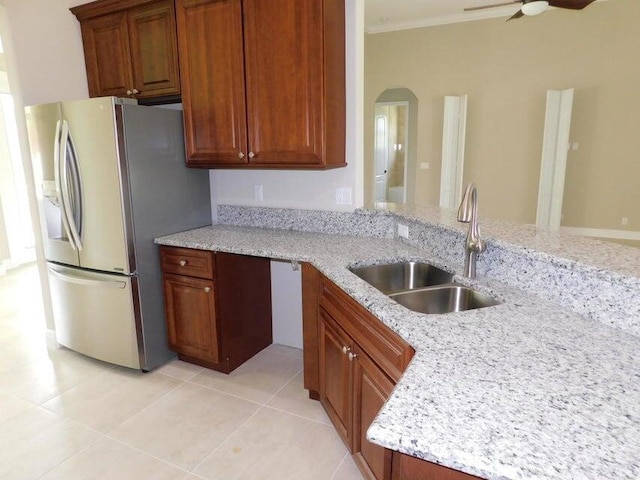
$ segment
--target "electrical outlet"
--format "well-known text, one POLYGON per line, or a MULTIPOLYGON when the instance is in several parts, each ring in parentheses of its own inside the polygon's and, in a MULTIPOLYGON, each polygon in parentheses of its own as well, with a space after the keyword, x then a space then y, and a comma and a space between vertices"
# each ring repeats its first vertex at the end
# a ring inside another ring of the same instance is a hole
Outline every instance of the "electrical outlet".
POLYGON ((352 189, 347 187, 348 188, 335 188, 335 201, 336 205, 352 205, 352 189))
POLYGON ((430 164, 427 162, 420 162, 420 169, 424 169, 425 170, 430 168, 430 164))
POLYGON ((263 195, 263 185, 254 185, 254 199, 261 202, 264 200, 263 195))
POLYGON ((621 225, 625 226, 628 225, 628 217, 622 217, 621 221, 621 225))
POLYGON ((397 224, 397 232, 398 236, 405 238, 409 238, 409 229, 407 225, 399 224, 397 224))

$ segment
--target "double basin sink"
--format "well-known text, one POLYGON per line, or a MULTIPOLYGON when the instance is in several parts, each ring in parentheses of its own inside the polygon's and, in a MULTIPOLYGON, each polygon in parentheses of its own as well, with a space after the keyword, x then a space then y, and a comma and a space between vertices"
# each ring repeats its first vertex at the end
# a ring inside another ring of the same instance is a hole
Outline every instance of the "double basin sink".
POLYGON ((494 299, 468 287, 453 282, 453 274, 427 263, 413 262, 401 262, 397 263, 351 268, 350 271, 410 310, 427 314, 437 314, 450 313, 493 306, 499 303, 494 299))

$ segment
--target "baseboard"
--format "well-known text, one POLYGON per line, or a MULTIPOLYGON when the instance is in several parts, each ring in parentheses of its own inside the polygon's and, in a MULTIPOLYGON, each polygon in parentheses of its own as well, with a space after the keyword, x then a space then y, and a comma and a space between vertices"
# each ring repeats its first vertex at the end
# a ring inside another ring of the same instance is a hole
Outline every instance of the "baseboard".
POLYGON ((45 335, 47 347, 50 349, 56 350, 62 348, 62 346, 58 343, 56 338, 55 331, 50 329, 47 329, 45 335))

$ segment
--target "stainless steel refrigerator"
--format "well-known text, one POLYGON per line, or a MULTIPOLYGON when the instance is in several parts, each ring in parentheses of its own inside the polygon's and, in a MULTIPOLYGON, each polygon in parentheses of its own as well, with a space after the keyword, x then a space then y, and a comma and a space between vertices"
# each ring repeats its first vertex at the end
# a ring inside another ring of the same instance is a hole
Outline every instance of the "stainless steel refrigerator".
POLYGON ((168 348, 163 308, 162 283, 157 247, 153 242, 154 237, 211 224, 209 184, 207 170, 186 169, 181 112, 157 107, 140 106, 114 96, 26 107, 26 113, 41 219, 57 342, 71 349, 110 363, 147 371, 163 363, 174 355, 168 348))

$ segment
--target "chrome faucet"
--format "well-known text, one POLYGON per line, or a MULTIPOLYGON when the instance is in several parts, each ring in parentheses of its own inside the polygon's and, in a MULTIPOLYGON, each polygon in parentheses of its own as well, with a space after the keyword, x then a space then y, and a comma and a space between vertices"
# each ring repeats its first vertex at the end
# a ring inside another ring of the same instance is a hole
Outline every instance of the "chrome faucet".
POLYGON ((480 238, 478 223, 478 199, 477 188, 475 184, 471 183, 467 186, 457 213, 457 221, 464 223, 469 223, 469 228, 465 243, 465 255, 464 276, 471 278, 476 278, 476 265, 477 255, 486 250, 486 242, 480 238))

